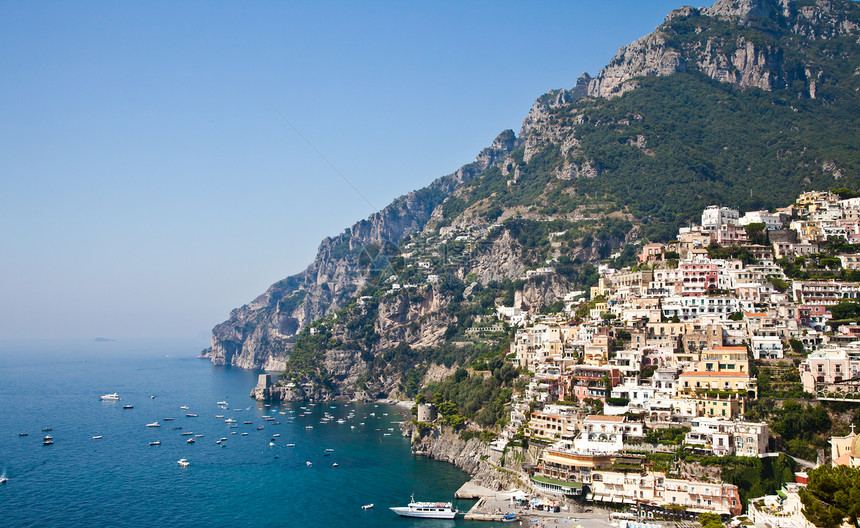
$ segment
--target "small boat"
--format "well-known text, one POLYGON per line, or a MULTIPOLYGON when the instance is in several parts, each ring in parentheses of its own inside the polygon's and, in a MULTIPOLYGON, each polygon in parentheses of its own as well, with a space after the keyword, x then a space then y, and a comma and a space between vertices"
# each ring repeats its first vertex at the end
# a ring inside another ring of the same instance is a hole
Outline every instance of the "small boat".
POLYGON ((190 432, 182 432, 181 435, 186 436, 190 436, 194 433, 189 431, 190 432))
POLYGON ((183 458, 178 461, 178 463, 182 468, 189 466, 189 462, 185 459, 183 458))
POLYGON ((293 443, 290 443, 286 444, 286 447, 295 447, 295 444, 293 443))
POLYGON ((502 521, 502 522, 506 523, 519 521, 520 519, 519 515, 515 513, 511 513, 503 516, 502 521))
POLYGON ((372 503, 364 505, 361 508, 364 510, 369 510, 369 509, 373 508, 374 504, 372 503))
POLYGON ((186 414, 186 417, 198 417, 198 415, 193 413, 190 413, 186 414))
POLYGON ((191 444, 196 442, 194 438, 189 438, 186 442, 186 443, 191 444))
POLYGON ((53 439, 51 435, 47 435, 43 437, 43 440, 48 441, 53 439))
POLYGON ((241 432, 241 436, 247 436, 248 434, 247 432, 243 432, 242 434, 241 432))
POLYGON ((180 430, 183 428, 180 426, 175 426, 171 429, 176 430, 180 430))
POLYGON ((334 449, 330 448, 328 448, 324 450, 326 451, 324 452, 330 453, 334 452, 334 449))
POLYGON ((224 417, 224 415, 215 415, 216 418, 223 419, 224 417))
POLYGON ((309 461, 306 461, 306 466, 311 467, 312 465, 313 464, 309 461))
POLYGON ((439 519, 454 519, 457 512, 453 507, 451 502, 415 502, 414 494, 407 507, 393 507, 389 508, 398 515, 406 517, 434 518, 439 519))
POLYGON ((226 441, 227 439, 226 437, 222 437, 221 439, 220 437, 220 441, 226 441))
POLYGON ((230 432, 231 435, 235 435, 238 433, 235 431, 230 432))
POLYGON ((166 418, 164 418, 164 421, 170 421, 174 420, 174 418, 170 417, 166 418))
POLYGON ((160 427, 160 425, 158 421, 155 421, 155 422, 147 424, 146 423, 146 427, 160 427))
POLYGON ((0 484, 6 484, 8 482, 8 478, 4 476, 2 477, 0 477, 0 484))
POLYGON ((91 437, 93 438, 91 439, 101 439, 104 437, 101 435, 96 435, 91 437))
POLYGON ((153 399, 157 396, 154 395, 150 395, 150 398, 153 399))
POLYGON ((194 436, 195 438, 199 438, 204 437, 204 434, 195 434, 194 436))
POLYGON ((313 426, 307 425, 309 426, 304 427, 307 429, 313 429, 313 426))
POLYGON ((44 432, 48 432, 52 431, 52 428, 50 427, 46 427, 42 428, 43 433, 44 432))
POLYGON ((133 405, 128 404, 130 405, 125 405, 121 408, 126 409, 133 409, 133 405))
POLYGON ((116 393, 110 393, 112 394, 107 394, 100 396, 100 400, 107 401, 114 401, 122 399, 117 395, 119 394, 116 393))
POLYGON ((280 437, 280 433, 276 433, 271 436, 274 438, 280 437))
POLYGON ((269 446, 271 447, 275 446, 275 443, 270 441, 269 446))
POLYGON ((263 430, 264 428, 263 426, 259 426, 255 429, 258 430, 263 430))
POLYGON ((154 442, 149 442, 149 445, 152 446, 160 446, 161 444, 161 442, 159 441, 152 441, 154 442))
POLYGON ((22 432, 20 434, 19 432, 19 437, 24 437, 28 436, 28 433, 22 432))
POLYGON ((231 418, 227 418, 229 419, 225 419, 225 423, 232 424, 236 423, 236 420, 231 418))
POLYGON ((250 421, 243 421, 243 424, 251 424, 254 422, 250 421))
POLYGON ((190 408, 186 405, 184 405, 179 408, 183 410, 187 410, 190 408))
POLYGON ((228 406, 228 402, 224 401, 220 401, 216 403, 218 404, 216 405, 224 406, 228 406))
POLYGON ((44 440, 43 443, 43 445, 52 445, 54 443, 53 440, 44 440))
POLYGON ((338 463, 334 463, 333 462, 332 467, 338 467, 338 463))

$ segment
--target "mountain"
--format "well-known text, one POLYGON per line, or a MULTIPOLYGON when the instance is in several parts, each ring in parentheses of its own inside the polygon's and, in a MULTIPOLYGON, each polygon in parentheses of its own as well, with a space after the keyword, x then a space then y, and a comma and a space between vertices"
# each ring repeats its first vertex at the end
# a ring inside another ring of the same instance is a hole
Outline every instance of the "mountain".
POLYGON ((626 46, 593 78, 584 73, 571 89, 551 90, 536 100, 517 134, 506 130, 470 164, 404 197, 339 235, 322 241, 316 260, 303 272, 283 280, 213 329, 212 346, 202 354, 216 363, 286 371, 280 397, 371 397, 411 391, 414 386, 441 379, 463 364, 487 362, 504 352, 508 337, 505 327, 485 330, 499 304, 534 310, 558 306, 567 290, 589 286, 596 279, 592 262, 620 253, 617 259, 629 261, 639 240, 670 240, 681 224, 695 220, 705 206, 718 203, 748 210, 788 205, 799 192, 815 188, 860 187, 860 6, 848 0, 720 0, 707 9, 685 7, 672 11, 654 32, 626 46))

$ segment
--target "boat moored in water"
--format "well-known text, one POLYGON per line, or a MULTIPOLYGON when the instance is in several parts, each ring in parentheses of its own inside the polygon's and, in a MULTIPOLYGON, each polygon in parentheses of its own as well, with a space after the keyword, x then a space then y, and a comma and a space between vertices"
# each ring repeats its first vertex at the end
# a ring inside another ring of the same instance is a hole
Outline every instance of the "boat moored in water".
POLYGON ((184 458, 183 458, 178 461, 179 466, 184 468, 189 466, 189 462, 184 458))
POLYGON ((112 394, 107 394, 100 396, 100 400, 107 401, 114 401, 122 399, 117 395, 119 394, 116 393, 110 393, 112 394))
POLYGON ((389 507, 393 512, 401 516, 408 517, 430 518, 441 519, 454 519, 457 512, 453 507, 451 502, 416 502, 413 495, 407 507, 389 507))

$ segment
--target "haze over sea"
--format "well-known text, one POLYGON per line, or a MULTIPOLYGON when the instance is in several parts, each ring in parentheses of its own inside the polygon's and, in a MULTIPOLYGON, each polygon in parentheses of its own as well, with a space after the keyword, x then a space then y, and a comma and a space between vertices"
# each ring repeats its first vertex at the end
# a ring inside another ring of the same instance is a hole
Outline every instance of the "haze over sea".
MULTIPOLYGON (((202 344, 194 341, 150 341, 125 342, 0 342, 0 469, 10 480, 0 487, 0 526, 235 526, 424 527, 482 525, 461 521, 416 520, 397 517, 387 507, 406 504, 412 492, 417 500, 453 500, 453 493, 469 476, 450 465, 411 455, 409 439, 401 437, 396 422, 406 419, 402 409, 381 404, 297 403, 264 407, 248 397, 259 373, 214 365, 196 358, 202 344), (99 395, 117 392, 123 400, 116 402, 99 401, 99 395), (205 435, 189 445, 183 431, 205 435), (54 445, 42 446, 42 436, 53 435, 54 445), (191 465, 183 469, 176 462, 185 457, 191 465), (228 411, 219 408, 217 401, 228 401, 228 411), (225 421, 228 417, 238 420, 233 429, 225 421), (336 419, 319 423, 326 412, 336 419), (264 420, 263 415, 271 415, 280 425, 264 420), (370 503, 376 506, 366 512, 360 506, 370 503), (159 429, 145 426, 159 420, 159 429), (215 441, 227 437, 221 448, 215 441)), ((461 500, 454 505, 465 511, 473 502, 461 500)))

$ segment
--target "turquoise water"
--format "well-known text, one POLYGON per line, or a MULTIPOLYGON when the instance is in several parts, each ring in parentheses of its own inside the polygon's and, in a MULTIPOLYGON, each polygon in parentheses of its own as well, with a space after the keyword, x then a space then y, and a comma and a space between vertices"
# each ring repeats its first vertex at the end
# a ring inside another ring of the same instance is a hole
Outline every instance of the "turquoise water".
MULTIPOLYGON (((266 407, 247 397, 258 373, 212 365, 196 358, 200 343, 147 341, 143 342, 87 342, 0 343, 0 469, 10 480, 0 487, 0 526, 210 526, 449 527, 483 524, 400 518, 388 510, 389 506, 405 505, 413 492, 417 500, 453 500, 453 493, 469 476, 450 465, 411 455, 409 440, 400 436, 396 421, 404 420, 403 410, 385 405, 320 403, 314 406, 301 403, 266 407), (99 395, 116 392, 123 398, 118 402, 100 402, 99 395), (203 434, 191 445, 181 433, 203 434), (325 413, 346 421, 320 423, 325 413), (53 435, 54 445, 42 446, 44 434, 53 435), (183 469, 176 462, 185 457, 191 465, 183 469), (230 410, 221 410, 217 401, 228 401, 230 410), (224 421, 227 417, 238 420, 234 429, 224 421), (360 507, 370 502, 376 506, 366 511, 360 507), (159 420, 159 429, 144 426, 159 420), (270 414, 280 425, 262 418, 270 414), (223 448, 215 441, 226 436, 223 448)), ((460 501, 455 505, 465 511, 472 502, 460 501)))

